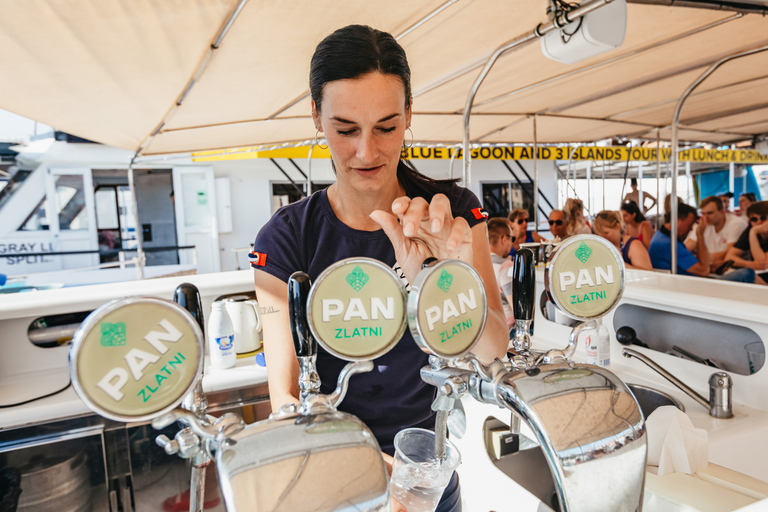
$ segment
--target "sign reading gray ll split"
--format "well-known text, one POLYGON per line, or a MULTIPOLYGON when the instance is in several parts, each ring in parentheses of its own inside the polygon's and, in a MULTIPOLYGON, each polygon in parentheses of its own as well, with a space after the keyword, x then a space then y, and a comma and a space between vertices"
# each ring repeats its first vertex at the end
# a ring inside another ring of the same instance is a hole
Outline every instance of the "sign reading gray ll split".
POLYGON ((550 295, 557 306, 571 317, 584 320, 599 317, 605 314, 617 303, 623 290, 624 264, 618 251, 604 239, 590 235, 571 238, 561 244, 555 253, 547 269, 546 282, 550 295))

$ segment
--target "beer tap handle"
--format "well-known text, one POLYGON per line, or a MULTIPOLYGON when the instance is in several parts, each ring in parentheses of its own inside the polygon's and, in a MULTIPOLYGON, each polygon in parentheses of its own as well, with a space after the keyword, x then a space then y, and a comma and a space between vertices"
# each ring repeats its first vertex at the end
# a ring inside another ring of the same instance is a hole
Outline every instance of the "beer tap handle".
POLYGON ((307 320, 307 300, 311 285, 309 277, 305 272, 295 272, 290 277, 288 283, 288 290, 289 312, 291 328, 295 351, 298 357, 311 357, 316 355, 317 351, 317 344, 310 331, 307 320))
POLYGON ((300 401, 303 409, 310 408, 314 398, 318 397, 320 390, 320 379, 315 366, 317 355, 317 343, 310 331, 307 316, 307 301, 311 286, 309 276, 303 272, 295 272, 289 278, 288 289, 289 314, 294 345, 300 368, 299 382, 300 396, 300 401))
POLYGON ((536 297, 535 260, 533 252, 527 248, 523 248, 515 254, 513 273, 513 311, 516 323, 516 332, 513 347, 516 353, 530 349, 530 339, 528 334, 533 317, 536 297))
POLYGON ((513 273, 513 299, 514 315, 516 320, 525 320, 529 321, 533 319, 533 315, 535 300, 535 266, 534 253, 529 249, 523 248, 515 254, 513 273))
MULTIPOLYGON (((194 285, 190 283, 183 283, 174 290, 173 301, 181 306, 189 312, 198 324, 205 339, 204 314, 201 297, 198 288, 194 285)), ((185 397, 182 407, 192 412, 200 419, 206 419, 207 401, 207 397, 203 391, 201 378, 191 393, 185 397)), ((198 349, 203 352, 206 348, 202 346, 198 349)))

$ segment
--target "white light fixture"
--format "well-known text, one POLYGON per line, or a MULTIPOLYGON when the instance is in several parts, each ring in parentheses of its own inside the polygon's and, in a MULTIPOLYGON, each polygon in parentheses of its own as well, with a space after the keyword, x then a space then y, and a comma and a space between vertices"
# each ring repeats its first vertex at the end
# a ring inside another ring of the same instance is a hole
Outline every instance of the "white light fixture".
POLYGON ((581 20, 577 20, 562 28, 553 30, 541 37, 541 47, 545 56, 553 60, 567 64, 572 64, 585 59, 619 47, 624 41, 627 23, 627 9, 626 0, 615 0, 583 16, 581 20))
POLYGON ((763 155, 768 155, 768 134, 756 138, 754 143, 755 149, 763 155))

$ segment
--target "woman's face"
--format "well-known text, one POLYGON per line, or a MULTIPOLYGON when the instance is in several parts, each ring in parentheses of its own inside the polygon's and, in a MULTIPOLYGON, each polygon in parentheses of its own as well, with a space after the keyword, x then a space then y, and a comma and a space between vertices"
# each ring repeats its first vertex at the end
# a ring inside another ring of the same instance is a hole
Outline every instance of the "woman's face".
POLYGON ((602 226, 600 230, 596 233, 609 241, 615 245, 619 247, 621 240, 621 228, 619 224, 613 227, 602 226))
POLYGON ((746 196, 742 195, 739 199, 739 209, 741 213, 741 214, 745 214, 748 207, 752 204, 753 204, 746 196))
POLYGON ((621 212, 622 217, 625 224, 634 224, 634 219, 633 215, 624 210, 620 210, 621 212))
POLYGON ((358 78, 328 82, 323 89, 322 111, 318 111, 313 101, 312 112, 316 127, 325 134, 336 169, 337 180, 361 192, 382 190, 388 186, 397 186, 396 173, 406 130, 411 126, 411 108, 406 109, 405 88, 399 77, 380 73, 370 73, 358 78))
POLYGON ((517 240, 522 240, 524 243, 526 234, 528 227, 528 218, 527 214, 521 214, 516 217, 515 220, 510 222, 512 227, 513 233, 517 240))

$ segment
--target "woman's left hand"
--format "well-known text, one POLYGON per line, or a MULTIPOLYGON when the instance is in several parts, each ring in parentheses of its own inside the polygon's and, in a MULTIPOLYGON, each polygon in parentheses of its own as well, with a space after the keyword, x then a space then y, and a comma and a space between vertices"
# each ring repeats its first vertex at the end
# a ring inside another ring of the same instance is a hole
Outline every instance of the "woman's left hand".
POLYGON ((450 202, 444 194, 436 194, 430 203, 419 197, 412 199, 405 197, 397 198, 392 205, 392 214, 378 209, 369 216, 381 226, 389 238, 395 250, 395 256, 409 283, 413 282, 420 271, 424 260, 430 257, 441 259, 458 259, 473 264, 472 232, 466 220, 461 217, 456 218, 452 216, 450 202))

